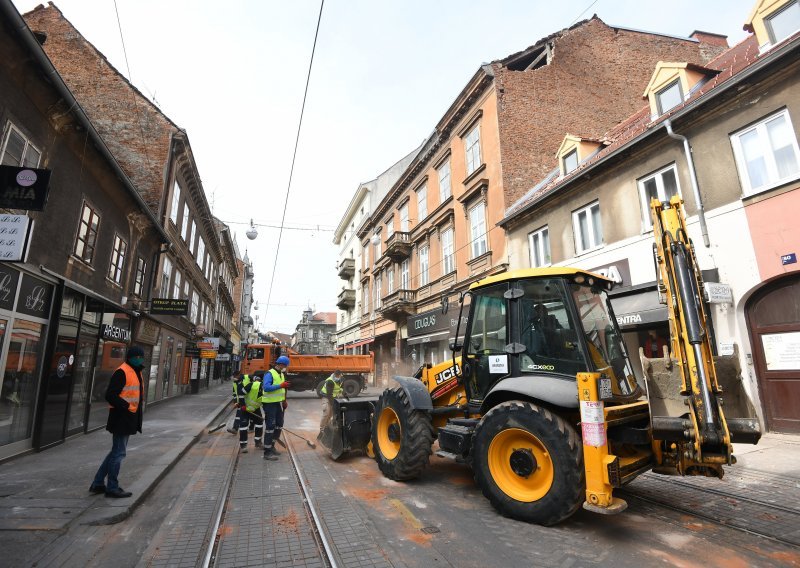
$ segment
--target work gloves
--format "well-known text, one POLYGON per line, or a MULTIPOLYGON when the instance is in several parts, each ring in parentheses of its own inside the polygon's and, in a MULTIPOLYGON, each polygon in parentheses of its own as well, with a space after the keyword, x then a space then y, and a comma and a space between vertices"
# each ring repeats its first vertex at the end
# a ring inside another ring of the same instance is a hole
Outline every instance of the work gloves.
POLYGON ((283 389, 286 389, 290 387, 291 383, 287 381, 282 381, 284 382, 280 383, 279 387, 283 389))

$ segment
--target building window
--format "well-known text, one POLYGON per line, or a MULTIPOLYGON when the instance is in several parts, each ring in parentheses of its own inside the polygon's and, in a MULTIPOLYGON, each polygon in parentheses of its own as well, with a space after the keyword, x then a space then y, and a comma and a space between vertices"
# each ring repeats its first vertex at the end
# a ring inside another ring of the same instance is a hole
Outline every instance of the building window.
POLYGON ((545 227, 533 232, 528 235, 529 240, 530 264, 532 268, 550 266, 551 262, 551 257, 549 235, 549 227, 545 227))
MULTIPOLYGON (((375 237, 372 238, 374 239, 373 246, 373 257, 372 262, 376 264, 381 255, 381 245, 380 234, 376 233, 375 237)), ((369 263, 367 265, 369 268, 369 263)))
POLYGON ((655 96, 659 115, 662 115, 683 102, 683 95, 679 80, 677 79, 657 92, 655 96))
POLYGON ((743 194, 748 196, 795 179, 800 175, 800 153, 792 124, 787 109, 776 114, 731 136, 732 143, 739 173, 743 184, 743 194))
POLYGON ((787 4, 781 9, 772 14, 764 20, 770 37, 770 41, 773 45, 792 35, 800 29, 800 3, 796 1, 787 4))
POLYGON ((117 234, 115 233, 114 242, 108 274, 108 278, 117 284, 121 284, 122 275, 127 249, 127 243, 117 234))
POLYGON ((194 256, 196 252, 195 249, 195 240, 196 224, 193 219, 190 224, 189 235, 187 241, 190 253, 194 256))
POLYGON ((449 274, 455 270, 454 257, 453 228, 449 228, 441 233, 442 253, 442 260, 443 270, 442 275, 449 274))
POLYGON ((367 282, 364 287, 362 293, 362 314, 369 314, 369 287, 367 282))
POLYGON ((3 142, 0 164, 5 165, 36 168, 39 164, 41 156, 41 151, 32 144, 14 125, 9 122, 6 136, 3 142))
POLYGON ((645 231, 652 230, 652 220, 650 206, 651 199, 656 199, 661 202, 667 202, 674 196, 679 194, 679 189, 675 164, 671 165, 647 177, 643 178, 638 181, 642 211, 643 226, 645 231))
POLYGON ((427 206, 427 187, 422 185, 417 191, 417 223, 421 222, 428 215, 427 206))
POLYGON ((183 300, 184 299, 189 299, 189 295, 190 285, 189 280, 188 278, 184 280, 183 300))
POLYGON ((386 222, 387 232, 387 241, 394 233, 394 218, 393 216, 386 222))
POLYGON ((362 264, 362 269, 366 270, 369 266, 369 245, 365 245, 363 249, 362 264))
POLYGON ((196 290, 192 291, 191 300, 191 321, 197 323, 199 311, 199 296, 196 290))
POLYGON ((404 290, 408 290, 410 288, 409 284, 410 268, 410 262, 408 258, 407 258, 401 262, 401 274, 400 289, 404 290))
POLYGON ((142 297, 143 290, 146 271, 146 263, 140 256, 137 260, 137 264, 135 276, 134 287, 134 294, 138 296, 142 297))
POLYGON ((181 285, 182 275, 180 271, 176 269, 175 274, 174 281, 173 292, 171 297, 175 299, 180 299, 181 289, 181 285))
POLYGON ((481 160, 480 139, 480 126, 476 125, 466 136, 464 141, 465 145, 466 159, 466 165, 467 175, 472 174, 482 164, 481 160))
POLYGON ((469 210, 469 217, 471 236, 471 258, 475 258, 487 252, 486 226, 485 211, 485 206, 484 202, 480 202, 469 210))
POLYGON ((178 218, 178 213, 180 206, 180 196, 181 192, 180 187, 176 179, 174 185, 171 206, 170 216, 170 220, 177 226, 178 218))
POLYGON ((402 205, 399 211, 400 217, 400 232, 409 232, 409 212, 408 201, 403 205, 402 205))
POLYGON ((382 286, 382 274, 377 274, 374 281, 375 293, 375 309, 380 309, 382 304, 381 299, 382 294, 381 290, 382 286))
POLYGON ((182 222, 181 235, 184 239, 188 241, 189 219, 189 208, 188 203, 184 203, 184 206, 182 222))
POLYGON ((92 263, 97 237, 99 225, 99 217, 97 213, 88 203, 84 202, 76 241, 74 254, 84 262, 88 264, 92 263))
POLYGON ((169 258, 164 258, 162 269, 161 292, 161 298, 169 298, 170 290, 170 285, 172 270, 172 263, 169 258))
POLYGON ((598 247, 602 245, 602 230, 599 206, 599 202, 595 202, 577 211, 573 212, 573 228, 575 236, 576 246, 576 252, 581 253, 598 247))
POLYGON ((196 261, 198 265, 206 274, 207 268, 204 264, 206 257, 205 246, 204 241, 201 236, 198 239, 198 248, 196 256, 196 261))
POLYGON ((440 203, 442 203, 448 199, 452 195, 451 182, 451 177, 450 160, 448 159, 438 168, 439 189, 440 203))
POLYGON ((419 263, 420 285, 427 285, 429 281, 429 245, 425 245, 419 248, 419 263))
POLYGON ((390 294, 394 292, 394 266, 390 266, 387 271, 387 294, 390 294))
POLYGON ((578 156, 577 149, 573 149, 562 158, 563 176, 571 172, 577 168, 578 164, 578 156))

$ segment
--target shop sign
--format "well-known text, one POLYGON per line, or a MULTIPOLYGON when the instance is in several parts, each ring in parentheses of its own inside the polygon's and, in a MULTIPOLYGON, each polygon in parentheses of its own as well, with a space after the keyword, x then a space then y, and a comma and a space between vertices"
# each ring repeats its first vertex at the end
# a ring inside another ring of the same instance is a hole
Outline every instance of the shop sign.
POLYGON ((200 349, 196 346, 188 346, 185 348, 184 355, 187 357, 199 357, 200 353, 200 349))
POLYGON ((217 355, 217 351, 212 349, 200 349, 200 353, 199 355, 201 359, 216 359, 217 355))
POLYGON ((152 320, 145 318, 139 318, 137 325, 135 337, 135 341, 153 345, 157 344, 160 328, 160 326, 152 320))
POLYGON ((9 262, 19 262, 24 261, 27 253, 29 238, 33 223, 27 215, 22 215, 2 214, 0 217, 0 261, 9 262))
POLYGON ((733 299, 732 289, 730 285, 726 284, 710 282, 705 282, 704 287, 709 303, 715 304, 732 303, 733 299))
MULTIPOLYGON (((456 326, 461 305, 457 304, 449 307, 446 314, 442 314, 440 309, 433 310, 414 316, 408 318, 407 323, 409 337, 421 336, 443 331, 449 331, 451 335, 455 334, 456 326)), ((467 319, 466 315, 463 315, 460 330, 463 333, 467 319)), ((464 314, 468 313, 468 309, 465 305, 464 314)))
POLYGON ((209 347, 209 348, 217 350, 219 350, 220 344, 220 340, 219 338, 211 337, 203 337, 202 342, 206 344, 209 344, 213 347, 209 347))
POLYGON ((126 329, 110 324, 103 324, 101 328, 101 337, 108 340, 117 341, 126 343, 130 341, 130 331, 126 329))
POLYGON ((49 316, 52 298, 53 287, 45 282, 39 279, 23 273, 20 289, 19 297, 17 301, 16 311, 20 313, 40 318, 47 319, 49 316))
POLYGON ((44 210, 48 195, 51 170, 11 166, 0 166, 0 208, 29 210, 40 211, 44 210))
POLYGON ((215 360, 219 362, 227 362, 231 360, 231 355, 229 354, 218 354, 220 355, 216 355, 215 360))
POLYGON ((213 349, 215 350, 213 343, 204 341, 198 341, 196 344, 197 348, 202 349, 210 350, 213 349))
POLYGON ((0 308, 12 311, 17 289, 19 282, 20 273, 16 270, 8 266, 0 265, 0 308))
POLYGON ((613 281, 617 287, 624 286, 629 286, 632 284, 628 259, 623 259, 604 265, 589 269, 589 271, 599 274, 613 281))
POLYGON ((151 302, 150 315, 188 315, 189 303, 188 299, 153 298, 151 302))

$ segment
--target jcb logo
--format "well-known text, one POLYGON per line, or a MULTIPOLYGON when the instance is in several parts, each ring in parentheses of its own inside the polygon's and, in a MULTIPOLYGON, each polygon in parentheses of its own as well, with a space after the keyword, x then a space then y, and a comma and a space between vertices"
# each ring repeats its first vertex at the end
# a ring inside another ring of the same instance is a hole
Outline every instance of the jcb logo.
POLYGON ((435 376, 435 384, 439 385, 450 379, 455 377, 459 374, 460 370, 459 366, 456 365, 447 369, 435 376))

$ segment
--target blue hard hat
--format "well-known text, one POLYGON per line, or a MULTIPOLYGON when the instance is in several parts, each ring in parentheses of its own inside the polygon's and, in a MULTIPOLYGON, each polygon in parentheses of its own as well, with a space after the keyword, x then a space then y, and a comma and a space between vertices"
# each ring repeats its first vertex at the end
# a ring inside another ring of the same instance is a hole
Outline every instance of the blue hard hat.
POLYGON ((278 364, 288 366, 290 365, 290 359, 286 356, 281 356, 276 360, 276 364, 278 364))

